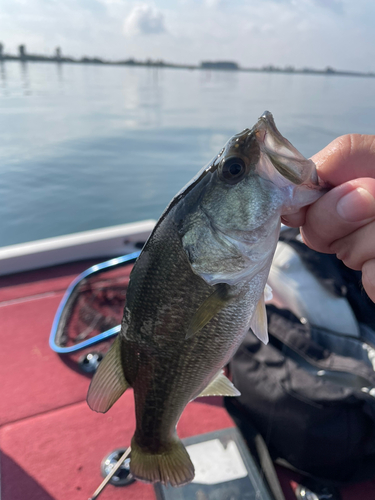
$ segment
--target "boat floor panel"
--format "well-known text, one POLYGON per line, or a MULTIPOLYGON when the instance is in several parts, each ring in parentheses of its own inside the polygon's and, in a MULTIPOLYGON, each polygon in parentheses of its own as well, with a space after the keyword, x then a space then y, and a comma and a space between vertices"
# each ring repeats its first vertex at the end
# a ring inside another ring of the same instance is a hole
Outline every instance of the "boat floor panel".
MULTIPOLYGON (((110 452, 117 448, 129 445, 134 429, 134 405, 132 391, 128 391, 105 416, 94 412, 87 407, 85 399, 90 379, 67 365, 62 358, 50 350, 48 342, 50 330, 56 310, 66 288, 77 275, 98 261, 91 260, 8 276, 0 277, 0 377, 1 385, 0 414, 1 470, 1 500, 86 500, 101 482, 100 467, 101 460, 110 452)), ((223 407, 217 406, 218 399, 203 398, 188 405, 179 422, 178 431, 182 438, 233 426, 232 421, 223 407)), ((117 500, 128 498, 135 500, 156 499, 152 486, 137 482, 130 486, 119 488, 109 485, 102 496, 103 500, 117 500)), ((341 489, 343 500, 375 500, 375 480, 341 489)), ((287 500, 295 500, 291 485, 293 480, 298 481, 298 476, 282 468, 276 467, 287 500)))
MULTIPOLYGON (((4 456, 2 466, 2 472, 4 485, 2 500, 18 500, 25 498, 26 487, 34 494, 28 498, 38 498, 37 493, 43 492, 42 499, 69 500, 87 499, 102 481, 99 468, 102 458, 115 449, 129 446, 135 427, 133 394, 130 389, 107 414, 98 414, 90 410, 84 402, 6 425, 1 428, 0 435, 4 456), (17 480, 20 469, 22 472, 22 480, 17 480)), ((178 424, 179 434, 182 438, 223 428, 233 426, 233 422, 223 408, 203 403, 191 403, 186 409, 178 424)), ((122 499, 126 496, 135 500, 142 499, 154 499, 153 487, 139 482, 125 488, 108 487, 103 497, 113 500, 122 499)))
POLYGON ((65 364, 59 356, 50 349, 48 342, 49 335, 54 315, 63 295, 61 291, 52 295, 32 298, 0 307, 1 340, 0 359, 0 375, 3 396, 0 401, 0 423, 3 424, 84 400, 89 383, 89 378, 76 372, 65 364))
POLYGON ((11 300, 29 297, 53 291, 65 291, 68 286, 76 276, 96 263, 104 261, 103 260, 92 260, 82 261, 71 264, 65 264, 48 268, 37 270, 6 276, 0 276, 0 304, 11 300))

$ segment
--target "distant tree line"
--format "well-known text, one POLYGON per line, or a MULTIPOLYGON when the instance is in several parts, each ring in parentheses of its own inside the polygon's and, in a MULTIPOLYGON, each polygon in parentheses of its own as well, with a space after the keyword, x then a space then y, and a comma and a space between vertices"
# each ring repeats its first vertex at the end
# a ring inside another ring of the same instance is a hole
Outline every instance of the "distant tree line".
POLYGON ((336 70, 329 66, 322 70, 309 68, 297 69, 293 66, 289 65, 283 68, 272 65, 266 65, 260 68, 241 68, 236 62, 230 61, 204 61, 199 65, 174 64, 165 62, 160 59, 155 60, 149 59, 145 61, 139 61, 133 58, 117 61, 110 61, 95 57, 90 57, 84 56, 78 59, 62 55, 61 47, 56 48, 53 56, 33 54, 28 53, 24 44, 19 45, 18 50, 18 55, 5 54, 4 49, 4 45, 0 42, 0 61, 11 60, 18 60, 23 62, 30 61, 39 61, 67 63, 101 64, 143 66, 173 68, 212 70, 248 71, 257 72, 272 72, 302 74, 313 74, 336 75, 350 76, 375 77, 375 73, 371 72, 366 73, 362 72, 346 71, 336 70))

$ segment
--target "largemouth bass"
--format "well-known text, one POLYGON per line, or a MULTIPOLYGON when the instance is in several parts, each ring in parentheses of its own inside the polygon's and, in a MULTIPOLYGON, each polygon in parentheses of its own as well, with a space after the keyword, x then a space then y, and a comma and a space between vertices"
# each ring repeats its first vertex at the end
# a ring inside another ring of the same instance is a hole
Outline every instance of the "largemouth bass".
POLYGON ((239 346, 249 328, 264 342, 268 340, 264 299, 264 290, 280 230, 280 217, 313 202, 322 194, 313 162, 303 157, 277 130, 270 112, 265 112, 251 130, 247 129, 231 138, 219 154, 184 188, 173 199, 157 223, 132 271, 128 288, 121 331, 97 371, 90 385, 87 400, 91 409, 105 413, 129 386, 134 389, 136 420, 136 430, 131 442, 130 469, 135 478, 148 482, 160 482, 177 486, 190 482, 194 477, 194 467, 186 450, 176 433, 176 425, 186 405, 198 396, 213 395, 237 396, 238 392, 222 371, 239 346))

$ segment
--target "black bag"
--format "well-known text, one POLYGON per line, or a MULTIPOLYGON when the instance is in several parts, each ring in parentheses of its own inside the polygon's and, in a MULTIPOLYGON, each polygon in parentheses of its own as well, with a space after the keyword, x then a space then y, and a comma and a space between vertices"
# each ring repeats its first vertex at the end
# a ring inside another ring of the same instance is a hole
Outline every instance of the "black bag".
MULTIPOLYGON (((250 331, 231 363, 230 367, 234 383, 241 393, 240 398, 226 398, 226 406, 246 439, 247 419, 259 430, 267 445, 273 459, 282 459, 299 471, 335 482, 353 482, 375 477, 375 396, 375 374, 372 368, 362 360, 335 353, 315 342, 329 335, 329 340, 334 335, 336 340, 339 336, 323 330, 304 325, 288 311, 269 306, 268 311, 270 342, 266 347, 250 331)), ((353 351, 363 354, 363 342, 345 337, 338 342, 353 344, 353 351)))
POLYGON ((270 342, 266 347, 250 331, 229 366, 234 384, 242 394, 237 398, 226 398, 225 405, 247 441, 251 442, 253 429, 257 429, 262 436, 273 459, 308 476, 336 485, 375 478, 375 333, 373 329, 375 316, 375 305, 367 298, 363 299, 363 295, 356 272, 345 271, 345 276, 341 271, 342 264, 333 256, 325 256, 312 251, 297 241, 293 241, 293 247, 301 251, 300 255, 322 282, 340 295, 345 295, 356 315, 360 330, 360 337, 342 335, 301 321, 289 311, 267 305, 270 342), (320 265, 323 258, 325 266, 320 265))

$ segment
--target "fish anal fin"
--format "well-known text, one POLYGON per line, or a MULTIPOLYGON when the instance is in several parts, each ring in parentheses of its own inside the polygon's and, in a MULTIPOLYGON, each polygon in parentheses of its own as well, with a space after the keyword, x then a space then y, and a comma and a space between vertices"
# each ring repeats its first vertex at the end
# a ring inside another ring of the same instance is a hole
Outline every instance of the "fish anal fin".
POLYGON ((199 395, 198 397, 209 396, 240 396, 241 394, 236 388, 230 380, 224 375, 224 371, 220 370, 218 374, 215 377, 206 387, 199 395))
POLYGON ((217 284, 215 289, 201 305, 195 313, 188 327, 186 337, 187 339, 193 336, 201 330, 219 311, 225 307, 229 299, 228 294, 228 285, 223 283, 217 284))
POLYGON ((125 378, 121 361, 121 339, 118 335, 109 351, 101 362, 91 382, 87 396, 87 403, 92 410, 103 413, 109 410, 130 385, 125 378))
POLYGON ((160 482, 166 486, 169 482, 172 486, 181 486, 193 481, 195 472, 193 464, 185 447, 180 440, 176 437, 167 449, 159 453, 151 453, 144 450, 138 445, 133 437, 131 444, 131 448, 130 471, 135 478, 142 481, 150 483, 160 482))
POLYGON ((267 344, 269 340, 268 334, 267 315, 266 311, 264 294, 263 293, 257 305, 250 324, 250 327, 253 332, 258 338, 260 340, 265 344, 267 344))

